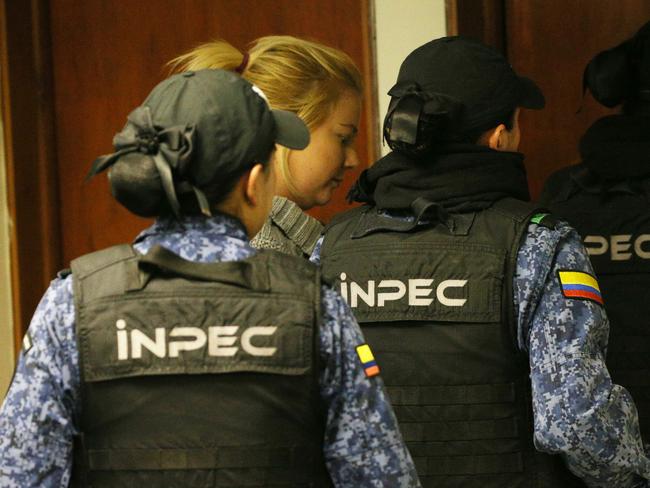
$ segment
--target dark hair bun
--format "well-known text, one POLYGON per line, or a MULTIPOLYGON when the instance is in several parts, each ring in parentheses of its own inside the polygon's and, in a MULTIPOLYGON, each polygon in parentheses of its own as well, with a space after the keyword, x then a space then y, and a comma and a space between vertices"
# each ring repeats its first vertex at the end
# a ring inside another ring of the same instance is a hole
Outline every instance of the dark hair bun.
POLYGON ((596 100, 603 105, 609 108, 625 103, 650 102, 650 22, 647 22, 632 38, 613 48, 600 52, 586 66, 583 77, 583 87, 589 89, 596 100))
POLYGON ((588 87, 595 99, 605 107, 612 108, 622 103, 625 98, 631 96, 634 86, 632 72, 626 46, 624 45, 600 53, 591 60, 584 71, 584 85, 588 87))
POLYGON ((143 217, 158 217, 167 211, 168 206, 160 177, 152 157, 143 153, 135 152, 120 157, 110 169, 108 174, 112 195, 125 207, 134 214, 143 217))

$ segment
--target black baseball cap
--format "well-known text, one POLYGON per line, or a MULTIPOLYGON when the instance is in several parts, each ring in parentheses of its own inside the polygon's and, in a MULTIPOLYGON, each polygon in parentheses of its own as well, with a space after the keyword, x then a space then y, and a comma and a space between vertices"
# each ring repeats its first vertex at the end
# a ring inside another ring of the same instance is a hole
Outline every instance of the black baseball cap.
POLYGON ((114 153, 102 156, 94 161, 88 177, 92 177, 108 168, 112 192, 116 199, 135 214, 146 217, 159 215, 166 202, 176 216, 183 212, 177 194, 194 194, 203 214, 210 215, 210 201, 230 191, 232 182, 255 164, 266 162, 274 145, 278 144, 293 149, 304 149, 309 143, 309 132, 304 122, 292 112, 271 109, 265 96, 261 90, 236 74, 221 70, 202 70, 174 75, 158 84, 142 104, 129 114, 126 125, 113 139, 114 153))
POLYGON ((397 83, 402 84, 410 82, 417 83, 422 92, 435 96, 441 95, 449 97, 462 105, 462 109, 458 123, 460 130, 470 130, 489 126, 493 122, 501 122, 497 118, 518 107, 533 109, 542 109, 545 105, 545 99, 540 89, 535 82, 528 78, 517 75, 507 60, 497 51, 479 42, 456 36, 442 38, 431 41, 418 48, 408 55, 400 67, 397 83))
POLYGON ((153 122, 156 126, 167 127, 182 125, 193 125, 196 130, 192 160, 188 170, 193 181, 201 185, 206 185, 221 174, 235 174, 257 162, 263 162, 273 144, 277 144, 293 149, 304 149, 309 143, 310 138, 308 129, 302 120, 292 112, 271 109, 265 96, 260 89, 236 74, 225 70, 207 69, 174 75, 157 85, 142 104, 150 109, 153 122))

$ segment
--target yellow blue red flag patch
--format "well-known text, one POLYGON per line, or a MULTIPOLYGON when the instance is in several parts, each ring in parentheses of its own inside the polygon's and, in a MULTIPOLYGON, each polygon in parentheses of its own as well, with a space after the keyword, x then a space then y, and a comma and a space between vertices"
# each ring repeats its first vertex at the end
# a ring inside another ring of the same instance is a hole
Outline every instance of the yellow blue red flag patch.
POLYGON ((365 373, 366 377, 372 377, 378 375, 380 371, 379 367, 372 352, 370 348, 367 344, 363 344, 356 347, 356 351, 358 356, 360 360, 365 373))
POLYGON ((576 271, 559 271, 559 279, 564 297, 590 300, 603 305, 604 303, 600 289, 596 279, 588 273, 576 271))

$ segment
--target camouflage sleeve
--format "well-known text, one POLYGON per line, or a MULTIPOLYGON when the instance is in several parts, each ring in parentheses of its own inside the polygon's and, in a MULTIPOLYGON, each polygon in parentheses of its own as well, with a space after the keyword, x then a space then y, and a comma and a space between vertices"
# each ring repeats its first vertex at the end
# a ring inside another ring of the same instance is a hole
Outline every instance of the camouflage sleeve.
POLYGON ((321 376, 321 396, 328 407, 324 445, 324 452, 329 473, 336 487, 420 487, 413 462, 404 444, 380 376, 366 377, 355 348, 364 343, 363 335, 351 312, 339 294, 327 287, 323 287, 322 313, 323 319, 320 336, 321 346, 321 359, 324 366, 321 376))
POLYGON ((561 222, 555 230, 532 224, 519 252, 515 282, 515 302, 518 308, 519 346, 528 351, 530 362, 535 431, 535 445, 539 450, 562 455, 572 471, 592 487, 620 487, 645 486, 642 478, 650 478, 650 460, 645 456, 639 430, 636 407, 629 393, 619 385, 613 384, 605 364, 605 355, 610 325, 603 307, 594 300, 564 297, 558 271, 568 270, 594 274, 590 263, 577 232, 561 222))
POLYGON ((323 242, 324 236, 321 235, 316 243, 309 260, 313 263, 317 265, 320 265, 320 255, 323 242))
POLYGON ((78 356, 74 334, 74 310, 72 298, 71 279, 55 280, 45 294, 37 308, 25 337, 13 380, 0 411, 0 488, 68 488, 72 459, 72 437, 76 433, 73 421, 79 386, 78 356))

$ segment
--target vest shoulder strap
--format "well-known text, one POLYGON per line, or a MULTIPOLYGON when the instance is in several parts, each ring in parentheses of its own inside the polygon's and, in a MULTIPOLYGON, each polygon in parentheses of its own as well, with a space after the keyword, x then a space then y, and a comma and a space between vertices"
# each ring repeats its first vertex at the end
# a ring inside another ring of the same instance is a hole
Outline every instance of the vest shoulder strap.
POLYGON ((527 202, 509 198, 498 201, 494 206, 496 210, 504 213, 512 218, 519 223, 529 222, 544 226, 550 229, 554 230, 559 222, 559 219, 552 215, 549 210, 544 207, 532 202, 527 202))
POLYGON ((304 292, 306 283, 315 283, 319 289, 322 282, 320 268, 303 258, 289 255, 273 250, 264 249, 259 251, 255 258, 264 261, 269 270, 270 284, 271 289, 278 292, 287 293, 291 290, 300 290, 304 292))
POLYGON ((367 212, 373 208, 367 205, 363 205, 351 209, 336 215, 323 229, 323 242, 321 248, 321 258, 327 255, 336 244, 340 238, 344 236, 348 237, 352 230, 352 226, 367 212))
POLYGON ((122 244, 88 254, 75 259, 71 263, 71 269, 74 281, 74 289, 75 301, 79 304, 90 299, 122 293, 133 287, 139 287, 140 277, 136 266, 118 266, 118 274, 107 278, 98 276, 99 272, 123 262, 131 261, 135 263, 135 259, 138 255, 131 245, 122 244))
POLYGON ((369 209, 368 205, 363 205, 351 209, 336 215, 330 221, 323 229, 323 235, 329 230, 337 225, 357 217, 369 209))
POLYGON ((496 202, 491 208, 503 215, 513 219, 515 222, 522 223, 530 219, 533 215, 544 211, 538 205, 532 202, 528 202, 512 198, 505 198, 496 202))
POLYGON ((516 273, 518 254, 523 238, 527 231, 529 223, 538 215, 543 215, 542 220, 546 219, 544 210, 534 203, 519 200, 511 198, 506 198, 496 202, 491 209, 513 220, 515 224, 514 234, 511 243, 506 264, 506 278, 504 282, 504 292, 507 299, 503 301, 506 307, 503 311, 505 319, 506 318, 515 349, 518 349, 517 317, 518 313, 513 306, 513 280, 516 273))
POLYGON ((85 278, 93 273, 116 263, 136 256, 137 255, 132 246, 125 244, 121 244, 88 254, 82 256, 71 261, 71 271, 80 279, 85 278))

